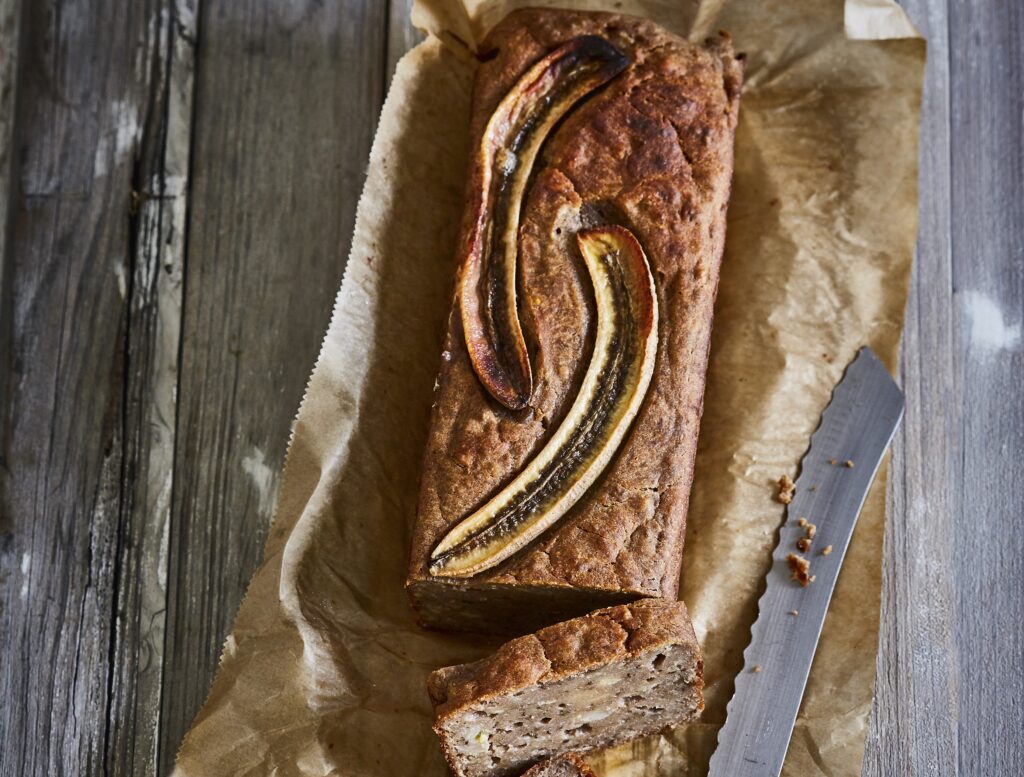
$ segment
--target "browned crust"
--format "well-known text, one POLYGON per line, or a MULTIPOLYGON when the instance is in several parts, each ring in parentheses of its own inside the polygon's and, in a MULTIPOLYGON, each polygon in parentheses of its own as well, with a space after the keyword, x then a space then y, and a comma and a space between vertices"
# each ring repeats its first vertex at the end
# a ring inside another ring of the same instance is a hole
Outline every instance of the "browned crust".
POLYGON ((494 697, 505 695, 536 684, 552 682, 667 646, 682 646, 693 652, 697 669, 696 687, 703 688, 702 663, 698 644, 685 606, 682 602, 663 599, 644 599, 630 604, 602 609, 587 615, 547 627, 535 633, 514 639, 506 643, 490 656, 476 662, 438 669, 428 677, 428 691, 435 709, 436 731, 445 719, 473 705, 494 697))
MULTIPOLYGON (((530 408, 516 413, 499 406, 480 385, 468 360, 457 311, 450 318, 427 446, 408 578, 415 605, 419 585, 507 586, 513 589, 585 589, 614 595, 676 597, 685 523, 702 402, 713 306, 723 245, 742 66, 724 37, 702 48, 681 40, 646 20, 610 14, 526 9, 510 15, 488 34, 474 88, 470 133, 474 148, 495 105, 521 74, 554 47, 580 34, 603 34, 632 57, 633 66, 572 113, 548 141, 524 209, 520 234, 520 300, 522 321, 534 366, 535 389, 530 408), (430 552, 446 531, 492 495, 531 459, 568 408, 584 372, 594 323, 586 274, 569 241, 579 228, 608 220, 622 222, 640 238, 654 269, 661 311, 658 360, 649 394, 620 453, 580 503, 545 535, 505 563, 466 581, 439 581, 426 571, 430 552)), ((458 621, 426 618, 427 625, 459 626, 458 621)), ((473 215, 468 212, 462 234, 467 235, 473 215)))

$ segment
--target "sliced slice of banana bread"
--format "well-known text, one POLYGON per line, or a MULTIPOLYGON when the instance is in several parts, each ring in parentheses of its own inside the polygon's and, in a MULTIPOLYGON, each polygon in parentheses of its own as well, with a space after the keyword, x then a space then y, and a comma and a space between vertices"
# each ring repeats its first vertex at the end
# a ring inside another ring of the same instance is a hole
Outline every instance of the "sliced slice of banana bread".
POLYGON ((569 752, 585 752, 638 738, 696 717, 703 708, 701 655, 685 605, 671 599, 644 599, 630 604, 611 607, 548 627, 506 643, 492 655, 477 662, 444 668, 432 673, 427 684, 435 709, 435 728, 453 773, 458 777, 501 777, 517 774, 548 757, 569 752))
POLYGON ((577 755, 573 753, 551 758, 529 769, 522 777, 597 777, 596 773, 577 755))

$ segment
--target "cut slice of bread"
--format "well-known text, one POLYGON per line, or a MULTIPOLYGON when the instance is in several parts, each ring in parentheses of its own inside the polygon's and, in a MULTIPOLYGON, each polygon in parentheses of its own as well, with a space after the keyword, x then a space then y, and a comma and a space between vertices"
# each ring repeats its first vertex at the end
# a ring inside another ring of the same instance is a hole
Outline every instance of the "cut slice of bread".
POLYGON ((433 673, 428 684, 435 711, 435 728, 452 771, 458 777, 501 777, 515 775, 553 755, 586 752, 642 737, 696 717, 703 708, 702 657, 684 604, 673 600, 645 599, 629 604, 602 609, 508 642, 490 656, 473 663, 444 668, 433 673))

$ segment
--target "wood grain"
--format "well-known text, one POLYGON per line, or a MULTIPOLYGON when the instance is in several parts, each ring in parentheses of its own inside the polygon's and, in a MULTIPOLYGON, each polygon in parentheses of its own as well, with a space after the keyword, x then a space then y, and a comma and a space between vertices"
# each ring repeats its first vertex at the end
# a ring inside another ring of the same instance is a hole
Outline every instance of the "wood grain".
POLYGON ((291 425, 326 328, 344 266, 373 133, 385 89, 386 5, 378 3, 336 2, 269 3, 262 0, 208 0, 202 4, 199 22, 190 225, 188 240, 174 482, 169 549, 166 649, 163 672, 164 693, 161 716, 160 770, 169 771, 182 736, 206 697, 223 645, 251 575, 261 559, 291 425))
POLYGON ((949 541, 956 518, 954 503, 955 461, 947 453, 956 449, 959 428, 949 409, 961 406, 956 387, 948 380, 935 380, 936 373, 950 377, 953 371, 953 297, 950 254, 949 44, 945 3, 930 0, 903 3, 929 44, 921 123, 919 236, 902 340, 899 380, 906 394, 906 415, 893 446, 885 543, 880 641, 874 706, 862 774, 877 777, 896 774, 927 775, 956 774, 959 677, 955 669, 953 549, 949 541), (918 709, 931 710, 927 715, 913 714, 918 709))
POLYGON ((134 219, 129 249, 133 252, 125 359, 126 380, 123 401, 125 407, 124 458, 122 484, 128 518, 123 535, 119 574, 119 598, 137 617, 137 627, 112 646, 112 660, 120 675, 109 700, 110 744, 107 771, 113 774, 152 774, 160 745, 167 582, 167 556, 171 501, 175 480, 176 415, 187 220, 195 47, 195 0, 174 0, 160 8, 159 40, 162 46, 162 84, 153 96, 160 122, 141 138, 130 208, 134 219))
POLYGON ((953 462, 954 523, 946 541, 952 543, 956 597, 953 606, 961 707, 958 732, 958 768, 965 775, 1019 773, 1024 763, 1024 588, 1024 434, 1024 201, 1021 196, 1024 166, 1024 7, 1019 0, 993 0, 981 3, 949 3, 952 288, 954 296, 953 384, 962 402, 950 408, 960 428, 948 451, 953 462))
MULTIPOLYGON (((407 22, 411 0, 302 0, 286 3, 264 0, 0 1, 0 513, 0 775, 167 774, 182 734, 202 702, 248 578, 260 559, 291 421, 319 346, 343 269, 372 134, 387 83, 400 56, 421 37, 407 22)), ((921 228, 901 360, 909 411, 893 455, 876 698, 863 770, 865 775, 1015 774, 1024 760, 1024 527, 1019 519, 1024 501, 1024 211, 1019 190, 1024 177, 1024 8, 1015 0, 903 0, 930 45, 921 148, 921 228)))
POLYGON ((151 480, 161 467, 149 468, 167 446, 153 420, 167 356, 161 342, 168 308, 178 304, 170 277, 181 258, 172 234, 183 229, 184 202, 169 186, 172 64, 181 56, 175 6, 165 2, 65 4, 48 0, 23 4, 11 204, 12 220, 4 257, 5 311, 3 381, 4 466, 0 472, 0 565, 2 580, 0 698, 14 701, 0 705, 0 774, 144 773, 152 763, 158 726, 162 595, 159 589, 160 518, 152 510, 151 480))
MULTIPOLYGON (((3 259, 10 255, 10 248, 12 204, 16 190, 13 158, 18 66, 20 51, 21 5, 20 0, 0 0, 0 293, 12 291, 11 284, 4 282, 8 263, 3 259)), ((7 330, 11 327, 10 315, 11 300, 3 295, 0 299, 0 329, 7 330)), ((0 381, 0 407, 4 407, 5 393, 4 381, 0 381)), ((7 352, 0 350, 0 364, 7 364, 7 352)), ((0 336, 0 348, 7 347, 9 338, 0 336)))
POLYGON ((903 341, 901 374, 909 411, 895 449, 886 542, 881 639, 875 705, 864 767, 864 775, 1013 774, 1024 764, 1024 660, 1019 625, 1024 614, 1024 533, 1019 520, 1024 500, 1024 404, 1020 392, 1024 369, 1021 334, 1024 293, 1024 210, 1018 193, 1024 174, 1021 124, 1024 111, 1024 8, 1012 1, 963 4, 929 0, 906 0, 905 5, 929 42, 928 79, 922 116, 921 219, 916 266, 903 341))

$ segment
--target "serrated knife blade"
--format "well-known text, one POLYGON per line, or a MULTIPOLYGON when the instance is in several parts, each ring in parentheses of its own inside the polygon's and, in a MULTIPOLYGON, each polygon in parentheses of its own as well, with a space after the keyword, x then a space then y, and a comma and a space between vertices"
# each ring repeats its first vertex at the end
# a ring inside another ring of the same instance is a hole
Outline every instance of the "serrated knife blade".
POLYGON ((744 660, 710 766, 709 777, 779 777, 834 587, 855 525, 875 475, 903 415, 905 397, 871 349, 863 347, 836 387, 803 459, 795 491, 782 527, 744 660), (814 580, 805 588, 793 579, 787 558, 791 552, 808 559, 814 580), (808 532, 798 521, 802 517, 817 528, 808 552, 800 552, 795 543, 808 532), (832 551, 824 556, 822 552, 829 545, 832 551))

